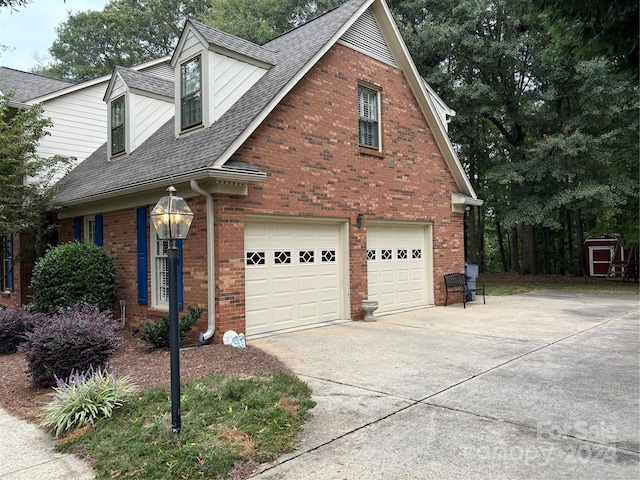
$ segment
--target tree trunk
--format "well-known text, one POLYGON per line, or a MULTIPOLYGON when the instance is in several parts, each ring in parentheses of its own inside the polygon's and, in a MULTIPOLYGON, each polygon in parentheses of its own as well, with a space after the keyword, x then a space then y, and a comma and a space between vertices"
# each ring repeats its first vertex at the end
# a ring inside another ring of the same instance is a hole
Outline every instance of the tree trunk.
POLYGON ((522 226, 522 239, 523 243, 522 252, 523 257, 521 273, 535 275, 538 273, 537 264, 537 249, 535 231, 534 225, 524 224, 522 226))
POLYGON ((565 221, 564 212, 561 211, 559 215, 560 225, 561 225, 560 236, 558 242, 558 255, 559 259, 558 270, 558 274, 562 275, 566 275, 566 269, 565 236, 565 221))
POLYGON ((543 230, 543 254, 544 258, 543 273, 548 274, 552 273, 551 249, 551 245, 552 241, 550 232, 549 228, 544 227, 543 230))
POLYGON ((511 272, 520 272, 518 240, 517 225, 516 226, 511 227, 511 231, 510 245, 511 255, 511 272))
POLYGON ((504 272, 508 272, 508 267, 505 249, 504 244, 504 239, 502 231, 501 224, 499 220, 495 220, 496 228, 496 232, 497 236, 500 255, 501 260, 503 269, 504 272))
POLYGON ((581 210, 577 209, 575 213, 576 231, 577 270, 577 276, 582 276, 586 275, 586 268, 585 261, 581 246, 583 245, 584 239, 584 229, 581 210))

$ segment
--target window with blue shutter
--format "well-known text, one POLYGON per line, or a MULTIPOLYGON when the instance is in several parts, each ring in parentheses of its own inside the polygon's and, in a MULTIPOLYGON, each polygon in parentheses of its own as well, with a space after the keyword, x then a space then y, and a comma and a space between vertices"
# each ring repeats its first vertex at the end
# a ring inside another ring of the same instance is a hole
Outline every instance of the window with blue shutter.
POLYGON ((148 253, 147 230, 147 207, 141 207, 137 209, 136 227, 137 249, 137 273, 138 295, 138 304, 143 305, 148 305, 149 301, 148 296, 148 253))
POLYGON ((96 246, 103 247, 103 216, 104 215, 100 214, 95 216, 95 222, 94 226, 95 230, 94 242, 96 246))
POLYGON ((82 218, 83 217, 75 217, 73 221, 74 223, 74 240, 79 241, 81 241, 82 218))

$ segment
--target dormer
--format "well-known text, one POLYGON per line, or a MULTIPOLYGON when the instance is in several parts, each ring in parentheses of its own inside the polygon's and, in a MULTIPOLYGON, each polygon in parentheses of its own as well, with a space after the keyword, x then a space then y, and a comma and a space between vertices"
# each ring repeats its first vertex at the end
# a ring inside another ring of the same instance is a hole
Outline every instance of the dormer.
POLYGON ((108 156, 110 160, 132 152, 174 115, 174 86, 173 81, 159 76, 122 67, 116 67, 106 91, 104 100, 107 104, 108 126, 108 140, 107 144, 108 156))
POLYGON ((198 129, 209 127, 216 121, 264 75, 276 62, 276 56, 274 52, 250 42, 212 28, 190 19, 186 24, 171 61, 175 74, 175 133, 177 138, 198 129))

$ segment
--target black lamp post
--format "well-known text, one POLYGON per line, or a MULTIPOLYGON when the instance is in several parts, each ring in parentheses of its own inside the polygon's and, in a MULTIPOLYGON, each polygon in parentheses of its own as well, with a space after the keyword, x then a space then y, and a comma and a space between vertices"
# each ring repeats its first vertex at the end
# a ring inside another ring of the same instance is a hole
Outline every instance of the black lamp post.
POLYGON ((160 240, 166 240, 170 243, 167 251, 169 278, 169 319, 171 386, 172 428, 173 433, 180 433, 181 427, 180 388, 179 346, 180 339, 178 317, 178 290, 177 286, 178 270, 178 251, 175 245, 175 240, 181 240, 186 238, 194 215, 189 208, 184 199, 175 195, 176 189, 170 185, 167 189, 168 195, 160 199, 150 214, 151 219, 160 240))

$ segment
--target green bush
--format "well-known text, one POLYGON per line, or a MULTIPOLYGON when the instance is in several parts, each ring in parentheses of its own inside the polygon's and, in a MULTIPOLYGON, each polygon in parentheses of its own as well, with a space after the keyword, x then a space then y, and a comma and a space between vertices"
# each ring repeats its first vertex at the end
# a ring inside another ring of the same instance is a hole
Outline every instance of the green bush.
MULTIPOLYGON (((165 348, 169 347, 169 318, 167 314, 162 316, 161 322, 152 322, 145 318, 143 320, 143 327, 140 336, 141 339, 157 348, 165 348)), ((205 310, 202 308, 195 308, 189 305, 187 313, 180 318, 179 323, 180 339, 183 339, 188 332, 193 328, 205 310)))
POLYGON ((104 367, 116 349, 116 331, 119 325, 104 312, 100 312, 97 307, 84 304, 67 309, 60 309, 56 315, 48 315, 36 324, 32 332, 26 334, 26 340, 19 345, 19 350, 25 354, 29 374, 37 387, 48 387, 56 384, 56 378, 67 378, 75 371, 87 371, 92 367, 96 369, 104 367))
POLYGON ((93 424, 97 418, 110 418, 114 410, 122 406, 125 400, 136 390, 134 385, 128 377, 116 378, 105 370, 95 370, 91 369, 87 372, 81 373, 73 372, 66 381, 56 378, 57 384, 52 395, 54 399, 43 407, 45 418, 41 425, 55 429, 55 435, 59 436, 63 431, 80 427, 87 424, 93 424))
POLYGON ((87 243, 74 242, 60 245, 49 250, 43 258, 38 261, 34 268, 31 286, 34 290, 32 306, 33 310, 43 312, 51 312, 61 307, 71 307, 80 303, 85 303, 98 306, 102 310, 111 311, 115 303, 118 286, 116 269, 112 257, 107 254, 103 248, 87 243))

